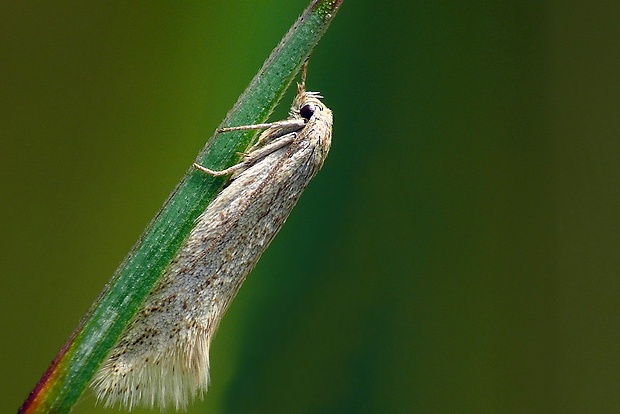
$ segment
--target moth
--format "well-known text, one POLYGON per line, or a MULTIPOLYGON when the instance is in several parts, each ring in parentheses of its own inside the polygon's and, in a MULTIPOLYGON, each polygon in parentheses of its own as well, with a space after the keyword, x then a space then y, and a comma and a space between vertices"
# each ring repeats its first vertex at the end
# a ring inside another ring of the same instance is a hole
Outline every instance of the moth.
POLYGON ((190 401, 206 392, 209 382, 209 347, 214 334, 226 310, 245 280, 288 217, 304 189, 322 167, 331 146, 333 113, 323 104, 319 93, 305 90, 306 65, 287 119, 276 123, 226 128, 219 132, 243 129, 264 129, 257 141, 242 157, 239 163, 223 171, 215 171, 197 164, 193 166, 207 175, 231 175, 227 184, 199 217, 183 245, 96 373, 91 384, 99 400, 106 406, 119 406, 129 409, 139 406, 185 409, 190 401))

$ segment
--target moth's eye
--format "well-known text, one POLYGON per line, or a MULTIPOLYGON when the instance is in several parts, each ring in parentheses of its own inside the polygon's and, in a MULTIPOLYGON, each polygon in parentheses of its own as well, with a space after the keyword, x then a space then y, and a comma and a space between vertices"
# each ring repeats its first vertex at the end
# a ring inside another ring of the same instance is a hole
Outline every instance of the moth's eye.
POLYGON ((312 116, 314 113, 316 109, 314 105, 310 104, 307 104, 300 108, 300 114, 304 119, 309 120, 312 116))

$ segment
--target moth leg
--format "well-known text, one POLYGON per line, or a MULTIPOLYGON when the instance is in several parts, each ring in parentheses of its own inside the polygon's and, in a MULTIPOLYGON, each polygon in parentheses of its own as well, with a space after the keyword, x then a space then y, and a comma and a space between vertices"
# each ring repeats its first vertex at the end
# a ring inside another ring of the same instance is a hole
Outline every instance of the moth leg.
POLYGON ((264 146, 270 142, 275 142, 283 136, 292 133, 300 131, 306 124, 306 120, 292 119, 278 123, 277 125, 266 130, 260 134, 256 142, 250 147, 249 152, 253 151, 264 146))
POLYGON ((197 163, 193 163, 193 167, 200 171, 212 176, 218 177, 232 174, 238 170, 244 167, 241 163, 237 164, 226 169, 217 171, 218 170, 212 170, 202 166, 197 163))
POLYGON ((217 130, 218 133, 245 130, 266 129, 274 127, 297 127, 302 128, 305 124, 305 119, 289 119, 270 123, 266 123, 250 125, 241 126, 229 127, 222 128, 217 130))
POLYGON ((285 135, 279 137, 275 139, 270 143, 263 146, 257 146, 258 143, 251 147, 244 160, 246 163, 252 164, 268 155, 285 146, 290 145, 294 141, 297 136, 297 132, 292 132, 285 135))
POLYGON ((194 162, 193 167, 211 176, 224 176, 242 172, 258 161, 281 148, 291 144, 297 136, 297 133, 293 132, 285 135, 262 147, 255 149, 244 155, 242 161, 230 167, 223 170, 212 170, 202 166, 194 162))

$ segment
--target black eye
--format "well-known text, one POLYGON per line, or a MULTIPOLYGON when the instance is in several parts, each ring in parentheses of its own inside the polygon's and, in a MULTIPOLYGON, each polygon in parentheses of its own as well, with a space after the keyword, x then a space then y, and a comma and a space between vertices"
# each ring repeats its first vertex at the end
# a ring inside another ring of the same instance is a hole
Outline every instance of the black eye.
POLYGON ((314 113, 316 109, 313 104, 307 104, 300 108, 300 114, 304 119, 308 120, 311 118, 314 113))

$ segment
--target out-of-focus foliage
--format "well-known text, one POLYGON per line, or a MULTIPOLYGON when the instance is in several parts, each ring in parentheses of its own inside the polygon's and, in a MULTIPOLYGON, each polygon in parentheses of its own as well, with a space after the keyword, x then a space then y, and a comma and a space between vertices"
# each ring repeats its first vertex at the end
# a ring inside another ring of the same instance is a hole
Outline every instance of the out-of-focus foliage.
MULTIPOLYGON (((308 89, 321 91, 335 116, 332 151, 323 170, 307 190, 290 219, 240 293, 223 322, 212 348, 212 390, 190 412, 369 412, 617 412, 620 408, 618 356, 620 195, 618 75, 619 8, 551 2, 389 2, 345 2, 310 62, 308 89)), ((3 291, 1 412, 14 412, 221 119, 307 2, 266 0, 236 6, 231 2, 4 5, 0 14, 1 47, 0 196, 3 291), (266 13, 278 3, 280 14, 266 13)), ((76 413, 104 412, 87 392, 75 409, 76 413)), ((273 118, 285 116, 288 98, 273 118)))

